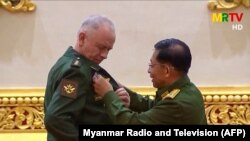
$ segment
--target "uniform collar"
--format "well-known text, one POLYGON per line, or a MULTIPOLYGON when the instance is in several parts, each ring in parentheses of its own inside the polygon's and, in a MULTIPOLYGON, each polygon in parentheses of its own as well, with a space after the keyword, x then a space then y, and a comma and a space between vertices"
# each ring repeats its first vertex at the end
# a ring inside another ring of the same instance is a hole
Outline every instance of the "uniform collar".
POLYGON ((191 82, 190 81, 190 80, 188 76, 186 75, 183 76, 178 80, 174 82, 174 83, 158 89, 156 92, 156 96, 159 96, 167 91, 170 92, 174 89, 179 89, 184 85, 191 82))
POLYGON ((99 68, 100 66, 87 58, 84 56, 80 54, 76 51, 74 50, 72 46, 70 46, 66 51, 64 54, 64 56, 75 57, 79 57, 80 59, 80 60, 84 61, 84 64, 87 64, 89 66, 93 66, 99 68))

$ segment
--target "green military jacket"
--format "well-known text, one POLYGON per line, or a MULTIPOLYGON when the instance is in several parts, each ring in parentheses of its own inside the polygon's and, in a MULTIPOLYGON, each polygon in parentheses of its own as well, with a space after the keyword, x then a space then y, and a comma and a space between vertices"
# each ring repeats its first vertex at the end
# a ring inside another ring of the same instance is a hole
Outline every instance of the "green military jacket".
POLYGON ((48 78, 45 95, 45 102, 44 107, 45 115, 44 122, 48 133, 47 137, 48 141, 78 141, 78 131, 79 133, 78 124, 112 124, 111 120, 106 113, 102 102, 95 99, 95 93, 92 84, 92 77, 94 73, 91 67, 93 66, 98 67, 98 66, 84 57, 79 54, 71 47, 70 47, 51 69, 49 73, 48 78))
POLYGON ((105 106, 107 111, 109 115, 115 123, 120 124, 180 124, 178 125, 187 124, 207 124, 203 98, 201 93, 196 86, 192 83, 187 75, 186 75, 177 81, 173 84, 157 90, 156 95, 154 100, 148 98, 133 92, 128 89, 126 90, 129 92, 131 100, 130 108, 126 108, 123 103, 119 98, 113 91, 109 91, 104 97, 105 106))

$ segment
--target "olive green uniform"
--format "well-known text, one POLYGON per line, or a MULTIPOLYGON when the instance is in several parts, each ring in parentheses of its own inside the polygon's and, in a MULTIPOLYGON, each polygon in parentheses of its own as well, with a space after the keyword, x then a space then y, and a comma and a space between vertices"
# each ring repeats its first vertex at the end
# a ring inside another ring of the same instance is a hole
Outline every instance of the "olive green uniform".
POLYGON ((79 54, 71 47, 70 47, 51 69, 49 73, 48 78, 45 97, 45 103, 44 107, 45 113, 45 125, 48 132, 47 141, 78 141, 78 124, 112 124, 111 120, 106 113, 104 107, 103 102, 95 100, 95 95, 94 90, 92 84, 92 77, 94 73, 91 67, 99 67, 95 64, 79 54))
POLYGON ((110 117, 118 124, 198 124, 207 124, 206 118, 203 98, 201 93, 196 86, 192 83, 187 75, 185 75, 180 79, 173 84, 157 90, 155 100, 149 99, 148 97, 144 97, 133 92, 127 89, 130 95, 131 101, 130 109, 126 108, 122 102, 114 92, 115 91, 109 91, 104 97, 104 101, 106 109, 110 117), (129 110, 132 109, 133 111, 129 110))

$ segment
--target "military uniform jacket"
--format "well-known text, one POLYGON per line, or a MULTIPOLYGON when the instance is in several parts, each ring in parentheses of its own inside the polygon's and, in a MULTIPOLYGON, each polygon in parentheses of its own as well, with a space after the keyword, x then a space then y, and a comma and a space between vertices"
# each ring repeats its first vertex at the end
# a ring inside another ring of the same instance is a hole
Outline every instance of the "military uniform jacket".
POLYGON ((206 118, 203 98, 200 91, 198 89, 192 82, 191 84, 189 77, 188 78, 187 74, 173 84, 157 90, 156 95, 154 100, 148 98, 133 92, 128 89, 126 90, 129 92, 131 100, 130 109, 126 108, 122 102, 116 95, 113 91, 108 92, 104 97, 104 101, 106 106, 106 109, 108 113, 117 124, 198 124, 207 124, 206 118))
POLYGON ((51 69, 49 73, 48 78, 46 89, 44 111, 45 109, 45 118, 44 122, 48 133, 47 137, 48 141, 78 141, 78 124, 110 124, 112 123, 110 119, 106 113, 102 101, 95 101, 95 95, 94 90, 92 85, 92 81, 93 71, 91 70, 91 66, 98 66, 79 54, 71 47, 65 52, 65 53, 56 63, 51 69))

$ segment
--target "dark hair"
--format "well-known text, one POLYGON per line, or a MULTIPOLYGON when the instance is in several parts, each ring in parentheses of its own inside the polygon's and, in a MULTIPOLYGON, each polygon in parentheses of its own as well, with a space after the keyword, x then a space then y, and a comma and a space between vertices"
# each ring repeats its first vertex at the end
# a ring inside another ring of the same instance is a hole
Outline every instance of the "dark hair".
POLYGON ((192 58, 190 50, 188 46, 182 41, 177 39, 172 38, 170 39, 161 40, 155 44, 154 48, 159 51, 159 52, 156 58, 160 63, 170 63, 176 69, 185 73, 188 73, 191 63, 192 58))

